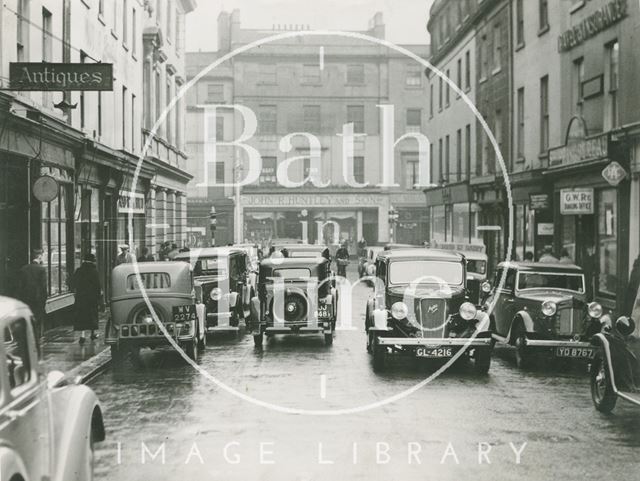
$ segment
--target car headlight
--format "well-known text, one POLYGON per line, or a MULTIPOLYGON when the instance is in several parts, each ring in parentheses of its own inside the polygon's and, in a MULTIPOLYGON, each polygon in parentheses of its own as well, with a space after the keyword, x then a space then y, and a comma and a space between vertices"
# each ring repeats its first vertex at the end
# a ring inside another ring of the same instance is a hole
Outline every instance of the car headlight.
POLYGON ((477 308, 472 303, 468 302, 464 302, 459 309, 459 314, 463 319, 468 321, 474 319, 477 313, 477 308))
POLYGON ((221 289, 216 287, 217 288, 212 289, 210 293, 210 298, 215 301, 219 301, 222 297, 222 291, 221 289))
POLYGON ((542 303, 542 312, 545 316, 549 317, 554 315, 557 311, 557 306, 555 302, 553 301, 547 300, 542 303))
POLYGON ((489 282, 487 281, 486 281, 482 283, 481 288, 482 292, 487 293, 489 293, 491 290, 491 286, 489 282))
POLYGON ((588 313, 590 317, 597 319, 601 318, 603 314, 603 309, 600 303, 596 302, 591 302, 588 306, 588 313))
POLYGON ((407 305, 403 302, 397 302, 392 305, 391 312, 392 317, 397 320, 401 320, 406 318, 408 314, 408 309, 407 305))

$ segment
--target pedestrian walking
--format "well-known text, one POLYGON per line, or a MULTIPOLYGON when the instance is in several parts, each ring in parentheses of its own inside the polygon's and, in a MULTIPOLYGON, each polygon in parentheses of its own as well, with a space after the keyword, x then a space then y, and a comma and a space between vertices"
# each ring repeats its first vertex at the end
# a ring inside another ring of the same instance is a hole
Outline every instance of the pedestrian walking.
POLYGON ((48 294, 47 277, 47 271, 43 264, 43 251, 40 249, 34 249, 31 254, 31 259, 30 263, 22 267, 19 272, 17 282, 17 290, 19 299, 29 306, 34 316, 34 330, 38 342, 43 333, 43 328, 46 321, 46 312, 45 307, 48 294))
POLYGON ((527 262, 534 262, 534 256, 533 252, 529 251, 526 251, 524 255, 524 261, 527 262))
POLYGON ((140 259, 139 258, 139 262, 153 262, 155 261, 155 257, 150 252, 148 247, 144 247, 142 250, 142 255, 140 259))
POLYGON ((539 262, 544 263, 556 263, 558 262, 558 258, 557 258, 553 255, 553 251, 551 246, 545 246, 543 250, 542 254, 539 260, 539 262))
POLYGON ((119 247, 121 252, 116 258, 116 266, 126 263, 133 263, 135 260, 134 256, 130 253, 130 249, 128 244, 121 244, 119 247))
POLYGON ((102 292, 99 274, 96 265, 96 257, 90 253, 85 256, 81 265, 74 273, 72 277, 72 287, 75 293, 74 314, 74 330, 82 332, 79 338, 79 344, 84 344, 86 340, 85 333, 90 330, 90 339, 93 340, 98 337, 95 331, 99 328, 98 323, 98 308, 103 304, 102 299, 102 292))
POLYGON ((174 260, 175 257, 179 254, 179 250, 177 244, 172 242, 170 251, 167 254, 167 260, 174 260))
POLYGON ((346 277, 346 272, 347 266, 349 262, 349 253, 346 240, 338 250, 337 250, 335 255, 338 273, 339 277, 340 276, 346 277))
POLYGON ((561 256, 558 262, 562 264, 573 264, 574 262, 572 258, 571 258, 567 249, 563 248, 561 252, 561 256))

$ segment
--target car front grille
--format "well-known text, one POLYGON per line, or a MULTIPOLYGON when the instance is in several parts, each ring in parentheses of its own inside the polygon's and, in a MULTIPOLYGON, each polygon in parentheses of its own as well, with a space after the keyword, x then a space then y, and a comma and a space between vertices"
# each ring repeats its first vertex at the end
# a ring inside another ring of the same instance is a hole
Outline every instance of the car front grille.
POLYGON ((577 323, 577 312, 570 305, 565 307, 559 307, 556 316, 556 334, 561 335, 570 335, 576 332, 577 329, 574 329, 574 323, 578 324, 577 323))
POLYGON ((446 299, 437 299, 428 298, 420 300, 420 323, 422 327, 421 336, 429 338, 441 338, 444 334, 444 326, 447 314, 447 306, 446 299))

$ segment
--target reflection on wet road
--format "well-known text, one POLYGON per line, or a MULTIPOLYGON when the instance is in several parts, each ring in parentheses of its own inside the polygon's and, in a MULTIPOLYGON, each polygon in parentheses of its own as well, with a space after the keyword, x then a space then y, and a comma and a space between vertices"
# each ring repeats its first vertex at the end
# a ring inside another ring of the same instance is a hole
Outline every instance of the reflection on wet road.
MULTIPOLYGON (((143 367, 109 371, 92 383, 104 406, 108 437, 97 451, 97 478, 102 480, 183 479, 248 480, 301 480, 356 479, 368 480, 481 479, 633 479, 637 478, 640 442, 640 411, 620 401, 614 416, 599 415, 591 405, 586 368, 578 366, 549 366, 529 373, 516 370, 510 349, 497 351, 488 377, 476 377, 470 365, 457 365, 411 396, 372 410, 341 416, 311 416, 280 413, 243 401, 213 384, 171 352, 146 352, 143 367)), ((325 347, 322 337, 279 336, 266 342, 264 352, 255 351, 251 337, 214 338, 201 358, 200 366, 233 388, 256 399, 286 407, 313 410, 339 410, 378 402, 413 386, 434 371, 434 365, 397 359, 384 374, 373 374, 362 328, 367 289, 360 286, 354 300, 353 331, 338 332, 333 346, 325 347)))

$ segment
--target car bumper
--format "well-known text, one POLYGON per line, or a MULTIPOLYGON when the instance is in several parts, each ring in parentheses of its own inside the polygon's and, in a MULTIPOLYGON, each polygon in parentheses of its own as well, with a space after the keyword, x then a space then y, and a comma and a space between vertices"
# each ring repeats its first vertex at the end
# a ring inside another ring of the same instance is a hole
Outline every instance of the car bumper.
POLYGON ((561 340, 541 340, 527 339, 525 343, 526 347, 531 347, 552 348, 559 347, 578 348, 582 348, 593 347, 592 343, 579 341, 561 340))
MULTIPOLYGON (((146 325, 142 324, 140 325, 124 324, 110 330, 111 334, 106 336, 105 341, 106 345, 116 345, 124 343, 132 343, 151 346, 156 345, 168 344, 169 342, 164 333, 154 324, 146 325)), ((188 331, 177 332, 173 322, 163 325, 171 338, 177 342, 190 341, 194 339, 194 335, 195 323, 192 323, 188 331)))
POLYGON ((490 347, 492 344, 492 338, 479 338, 477 337, 473 339, 467 338, 402 338, 380 337, 378 340, 379 345, 390 346, 415 346, 438 347, 450 346, 459 347, 490 347))
POLYGON ((524 345, 528 348, 541 349, 550 350, 552 355, 557 358, 572 359, 589 361, 595 358, 598 348, 588 342, 564 340, 541 340, 535 339, 533 340, 527 339, 524 345))

